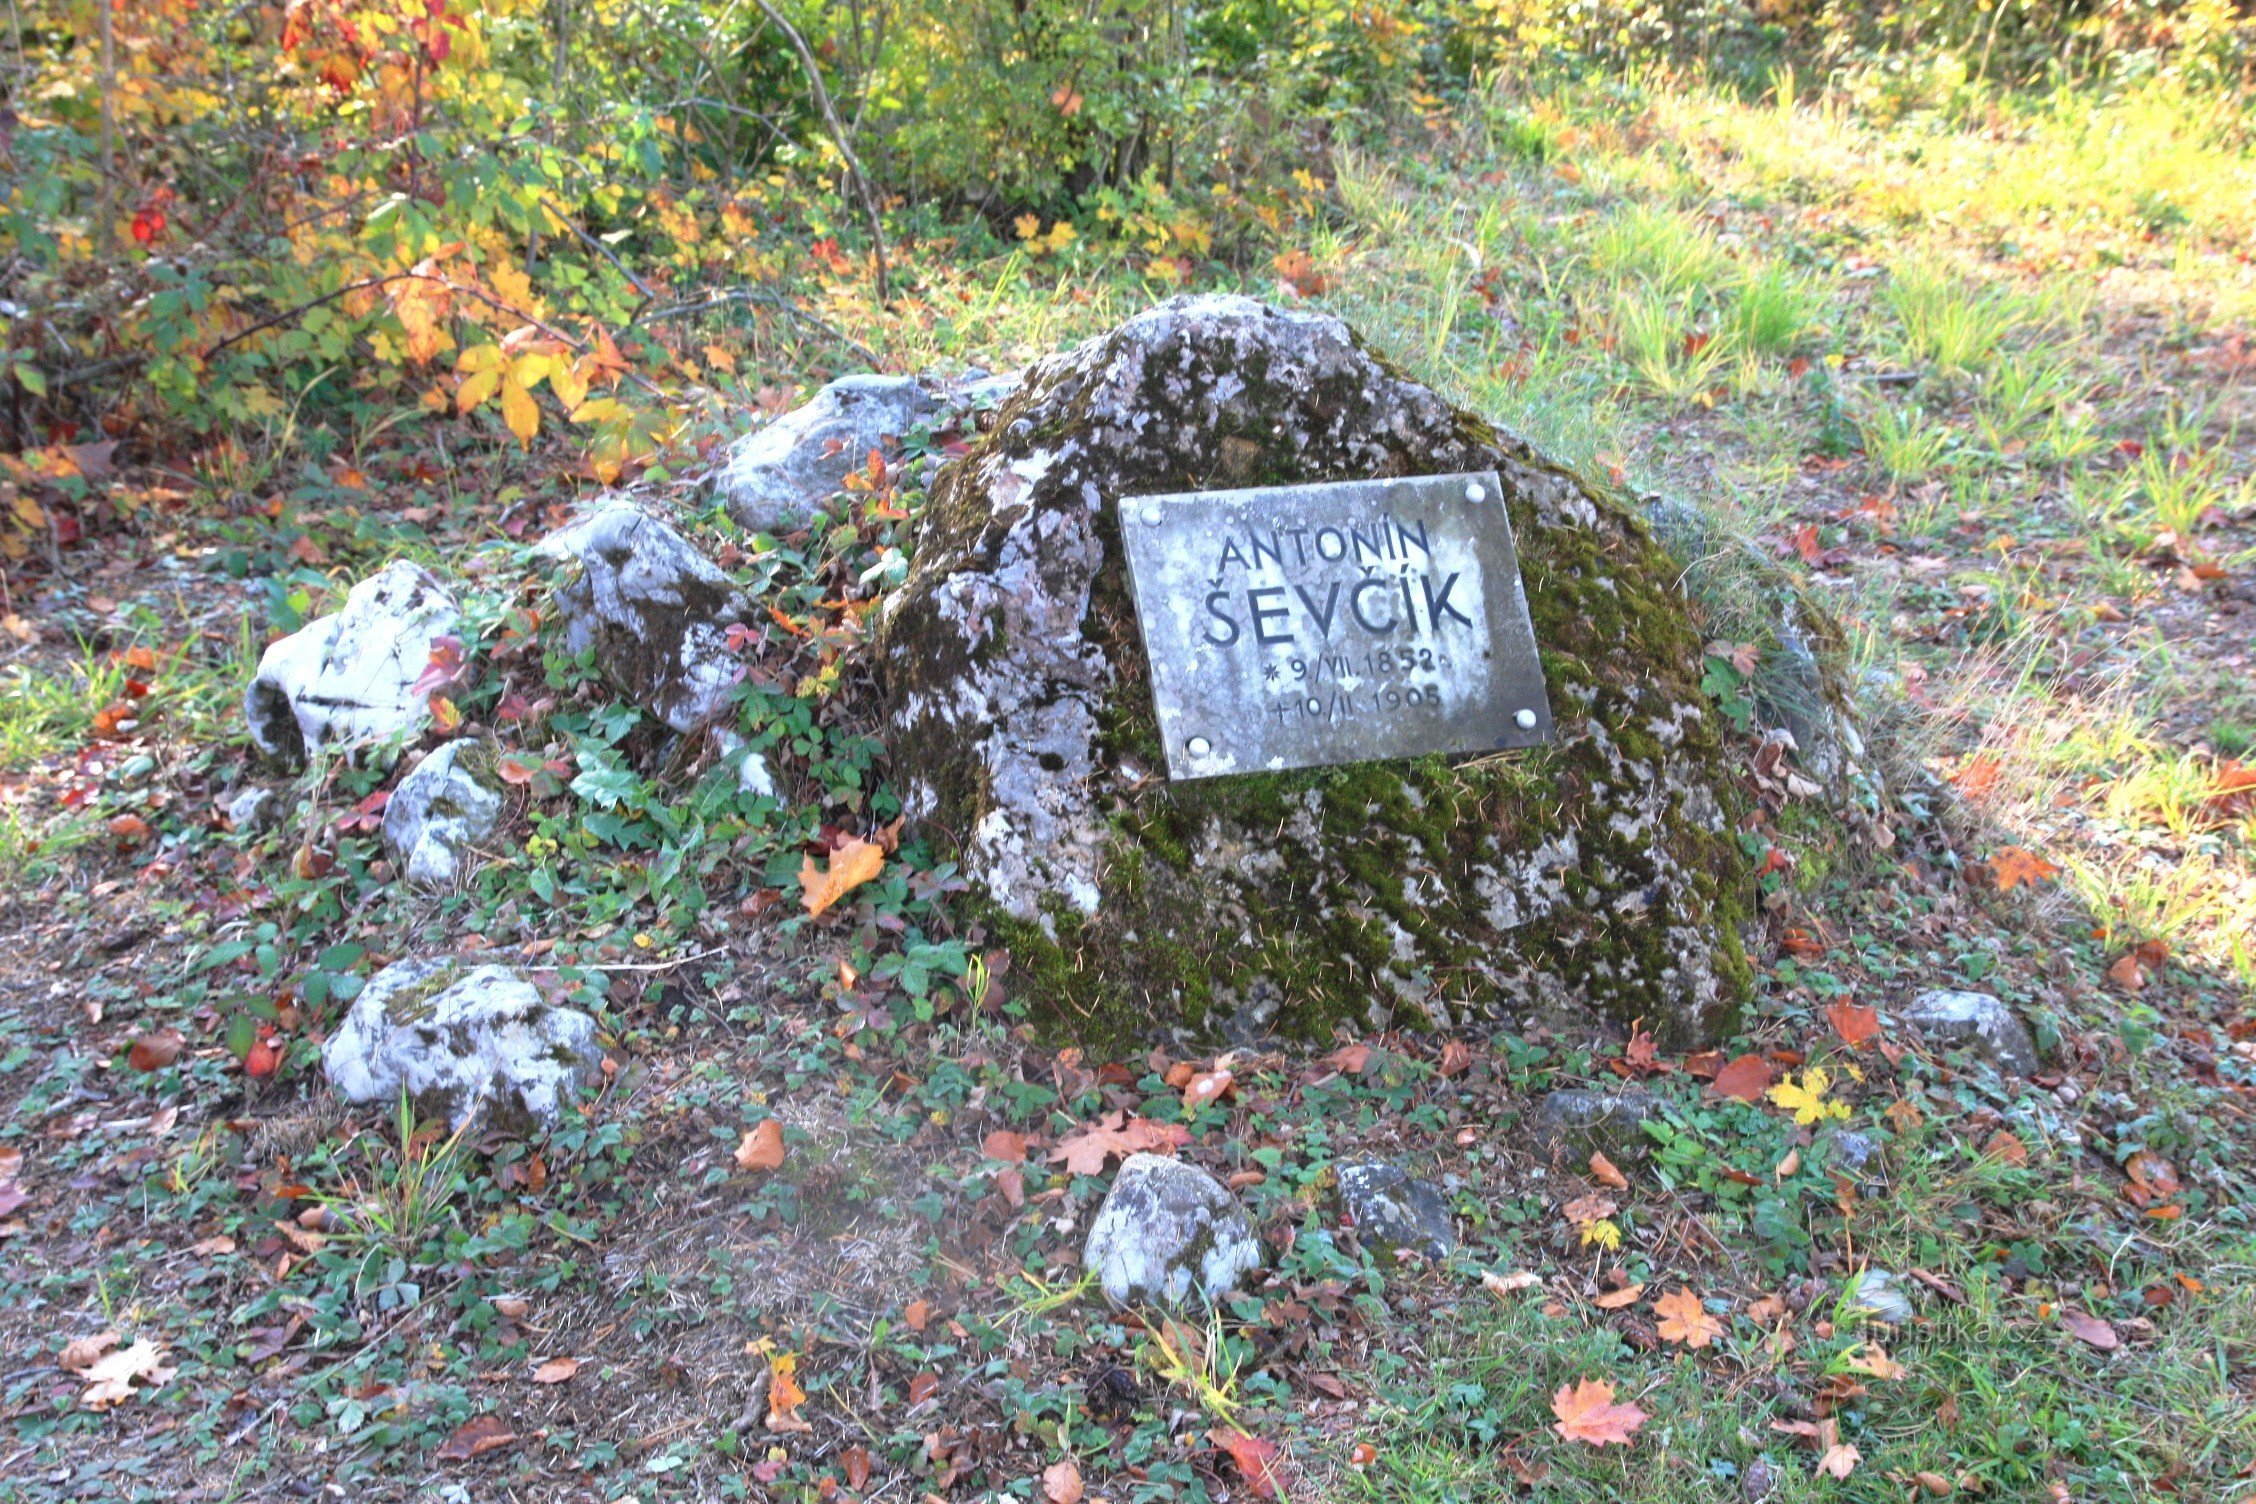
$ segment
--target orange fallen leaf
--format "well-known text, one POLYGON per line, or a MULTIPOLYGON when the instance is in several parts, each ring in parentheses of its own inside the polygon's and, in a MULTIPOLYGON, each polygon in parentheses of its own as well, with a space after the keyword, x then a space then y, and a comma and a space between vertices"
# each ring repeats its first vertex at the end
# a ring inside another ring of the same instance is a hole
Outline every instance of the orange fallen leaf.
POLYGON ((1562 1387, 1553 1397, 1552 1410, 1557 1419, 1554 1430, 1564 1439, 1594 1446, 1609 1444, 1630 1445, 1634 1433, 1648 1420, 1647 1413, 1633 1404, 1616 1404, 1614 1386, 1604 1381, 1583 1380, 1570 1387, 1562 1387))
POLYGON ((1193 1110, 1220 1099, 1229 1093, 1234 1085, 1234 1074, 1226 1068, 1202 1072, 1195 1072, 1182 1087, 1182 1103, 1187 1110, 1193 1110))
POLYGON ((2108 979, 2126 991, 2135 993, 2143 990, 2147 980, 2146 969, 2136 953, 2132 952, 2124 955, 2109 967, 2106 974, 2108 979))
POLYGON ((1628 1181, 1619 1169, 1601 1152, 1593 1151, 1589 1161, 1589 1170, 1593 1179, 1611 1188, 1628 1190, 1628 1181))
POLYGON ((812 857, 804 858, 799 876, 803 889, 803 902, 810 917, 819 917, 853 889, 880 876, 885 864, 884 850, 876 843, 850 837, 830 853, 827 870, 817 868, 812 857))
POLYGON ((1749 1053, 1738 1056, 1720 1069, 1708 1087, 1709 1094, 1732 1098, 1751 1103, 1760 1102, 1772 1083, 1771 1068, 1759 1055, 1749 1053))
POLYGON ((1050 1162, 1062 1164, 1072 1175, 1101 1175, 1109 1158, 1144 1152, 1169 1154, 1190 1141, 1190 1131, 1179 1124, 1161 1124, 1142 1117, 1130 1117, 1124 1108, 1095 1120, 1080 1132, 1062 1140, 1048 1155, 1050 1162))
POLYGON ((2048 860, 2019 846, 2004 846, 1992 855, 1990 865, 1998 889, 2005 892, 2020 884, 2037 886, 2058 876, 2059 868, 2048 860))
POLYGON ((1877 1008, 1856 1005, 1844 999, 1830 1004, 1826 1010, 1827 1019, 1842 1042, 1853 1049, 1860 1048, 1878 1037, 1881 1031, 1877 1008))
POLYGON ((176 1029, 167 1028, 137 1037, 128 1052, 128 1063, 135 1071, 152 1072, 169 1066, 177 1059, 184 1044, 183 1035, 176 1029))
POLYGON ((1065 1458, 1045 1469, 1042 1476, 1044 1496, 1048 1504, 1079 1504, 1084 1495, 1084 1485, 1078 1466, 1072 1458, 1065 1458))
POLYGON ((766 1429, 773 1433, 810 1433, 813 1425, 798 1415, 798 1409, 808 1398, 796 1381, 796 1353, 774 1352, 769 1355, 770 1378, 766 1429))
POLYGON ((1661 1317, 1657 1330, 1663 1340, 1697 1349, 1709 1345, 1723 1334, 1723 1326, 1686 1287, 1662 1296, 1653 1303, 1656 1314, 1661 1317))
POLYGON ((1446 1078, 1465 1073, 1471 1066, 1471 1052, 1465 1044, 1455 1039, 1444 1041, 1438 1066, 1439 1073, 1446 1078))
POLYGON ((1633 1283, 1622 1288, 1602 1294, 1594 1298, 1593 1304, 1604 1310, 1622 1309, 1634 1304, 1642 1295, 1645 1286, 1641 1283, 1633 1283))
POLYGON ((2024 1142, 2008 1130, 1998 1130, 1986 1143, 1983 1151, 1984 1157, 2014 1167, 2026 1167, 2029 1161, 2029 1154, 2024 1142))
POLYGON ((489 1413, 475 1417, 460 1427, 435 1453, 436 1460, 447 1462, 467 1461, 494 1450, 513 1444, 518 1438, 499 1417, 489 1413))
POLYGON ((747 1171, 774 1171, 784 1162, 786 1152, 781 1122, 770 1117, 744 1133, 734 1155, 738 1168, 747 1171))
POLYGON ((568 1356, 553 1358, 540 1364, 532 1373, 532 1382, 543 1385, 554 1385, 566 1382, 576 1375, 580 1365, 577 1359, 568 1356))
POLYGON ((1255 1498, 1274 1498, 1280 1495, 1278 1466, 1279 1450, 1275 1444, 1234 1428, 1214 1428, 1207 1433, 1210 1441, 1229 1456, 1255 1498))
POLYGON ((1023 1163, 1027 1153, 1027 1143, 1024 1135, 1010 1130, 998 1129, 988 1134, 983 1142, 983 1152, 988 1158, 1008 1163, 1023 1163))

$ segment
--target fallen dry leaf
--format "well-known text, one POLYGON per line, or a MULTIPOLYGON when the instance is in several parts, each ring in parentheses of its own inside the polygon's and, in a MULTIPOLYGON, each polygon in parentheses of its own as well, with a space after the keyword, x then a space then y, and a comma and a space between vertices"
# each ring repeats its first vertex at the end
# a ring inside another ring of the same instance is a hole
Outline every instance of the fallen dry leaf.
POLYGON ((544 1361, 532 1373, 532 1382, 543 1385, 554 1385, 566 1382, 575 1376, 580 1366, 578 1359, 567 1356, 561 1356, 544 1361))
POLYGON ((1065 1458, 1045 1469, 1042 1476, 1044 1495, 1049 1504, 1079 1504, 1083 1497, 1084 1487, 1079 1468, 1073 1459, 1065 1458))
POLYGON ((1178 1124, 1161 1124, 1142 1117, 1130 1117, 1125 1108, 1094 1120, 1080 1132, 1062 1140, 1048 1155, 1050 1162, 1062 1164, 1072 1175, 1101 1175, 1109 1159, 1141 1152, 1169 1154, 1190 1141, 1190 1131, 1178 1124))
POLYGON ((2058 876, 2060 868, 2046 859, 2018 846, 2004 846, 1992 856, 1990 866, 1998 890, 2005 891, 2022 884, 2034 886, 2047 882, 2058 876))
POLYGON ((1861 1460, 1861 1454, 1853 1444, 1836 1441, 1827 1448, 1819 1462, 1819 1470, 1837 1480, 1844 1480, 1849 1477, 1861 1460))
POLYGON ((137 1037, 128 1052, 128 1063, 135 1071, 152 1072, 167 1067, 177 1059, 184 1045, 184 1038, 178 1030, 167 1028, 137 1037))
POLYGON ((1369 1045, 1354 1043, 1342 1047, 1323 1058, 1331 1067, 1343 1074, 1361 1074, 1367 1067, 1372 1053, 1369 1045))
POLYGON ((138 1379, 152 1386, 161 1385, 173 1375, 174 1369, 162 1365, 162 1352, 150 1339, 143 1339, 95 1360, 82 1374, 88 1385, 80 1396, 80 1404, 87 1409, 101 1410, 122 1404, 133 1395, 133 1382, 138 1379))
POLYGON ((998 1129, 988 1134, 983 1142, 983 1152, 988 1158, 1007 1163, 1017 1164, 1025 1161, 1028 1144, 1024 1135, 1010 1130, 998 1129))
POLYGON ((1499 1274, 1493 1271, 1484 1271, 1481 1277, 1482 1287, 1501 1300, 1514 1294, 1538 1287, 1542 1284, 1541 1277, 1531 1272, 1521 1271, 1506 1275, 1499 1274))
POLYGON ((1609 1444, 1630 1445, 1634 1434, 1649 1416, 1634 1404, 1616 1404, 1614 1386, 1604 1381, 1584 1380, 1556 1392, 1551 1405, 1557 1419, 1554 1429, 1562 1438, 1594 1446, 1609 1444))
POLYGON ((773 1433, 811 1433, 814 1426, 798 1414, 798 1407, 805 1403, 807 1396, 796 1381, 796 1353, 778 1352, 769 1354, 770 1383, 768 1394, 768 1414, 765 1421, 766 1429, 773 1433))
POLYGON ((1231 1091, 1234 1085, 1234 1073, 1225 1068, 1211 1071, 1194 1073, 1182 1088, 1182 1101, 1186 1109, 1193 1110, 1220 1099, 1231 1091))
POLYGON ((1662 1296, 1653 1302, 1655 1312, 1661 1317, 1657 1330, 1663 1340, 1697 1349, 1707 1346, 1723 1334, 1723 1326, 1686 1287, 1662 1296))
POLYGON ((743 1171, 773 1171, 782 1165, 786 1153, 781 1122, 770 1117, 744 1133, 734 1153, 735 1164, 743 1171))
POLYGON ((1255 1498, 1273 1498, 1279 1495, 1278 1446, 1234 1428, 1216 1428, 1208 1432, 1208 1440, 1228 1454, 1255 1498))
POLYGON ((1772 1084, 1772 1073, 1768 1064, 1761 1056, 1749 1053, 1737 1057, 1719 1069, 1707 1090, 1711 1095, 1732 1098, 1751 1103, 1759 1102, 1772 1084))
POLYGON ((1825 1011, 1828 1021, 1841 1041, 1852 1049, 1860 1048, 1878 1037, 1881 1031, 1877 1008, 1855 1005, 1843 999, 1830 1003, 1825 1011))
POLYGON ((853 889, 879 876, 885 865, 884 849, 876 843, 850 837, 831 852, 826 870, 818 870, 812 857, 804 858, 799 876, 802 885, 804 906, 811 917, 819 917, 853 889))
POLYGON ((2112 1351, 2120 1347, 2120 1340, 2114 1327, 2104 1319, 2072 1308, 2063 1308, 2060 1314, 2061 1323, 2078 1339, 2101 1351, 2112 1351))
POLYGON ((1611 1188, 1628 1190, 1628 1180, 1607 1156, 1598 1151, 1592 1151, 1589 1162, 1589 1170, 1593 1179, 1611 1188))
POLYGON ((466 1461, 514 1443, 518 1438, 498 1416, 489 1413, 475 1417, 460 1427, 436 1452, 436 1459, 443 1462, 457 1462, 466 1461))
POLYGON ((1469 1047, 1454 1038, 1444 1042, 1438 1066, 1439 1073, 1446 1078, 1465 1073, 1471 1066, 1471 1053, 1469 1047))
POLYGON ((120 1342, 119 1334, 112 1329, 95 1335, 74 1339, 67 1344, 57 1361, 61 1367, 70 1372, 83 1373, 120 1342))
POLYGON ((1634 1304, 1642 1295, 1645 1286, 1641 1283, 1632 1283, 1621 1288, 1601 1294, 1593 1299, 1593 1304, 1601 1309, 1608 1310, 1622 1309, 1634 1304))

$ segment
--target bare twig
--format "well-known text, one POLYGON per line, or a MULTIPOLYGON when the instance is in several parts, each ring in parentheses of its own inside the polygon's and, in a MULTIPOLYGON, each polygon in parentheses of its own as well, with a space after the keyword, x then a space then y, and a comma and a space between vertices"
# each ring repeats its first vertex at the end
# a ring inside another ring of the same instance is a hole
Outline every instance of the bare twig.
POLYGON ((890 306, 889 274, 883 231, 874 193, 837 115, 814 54, 798 30, 776 9, 771 0, 754 0, 766 17, 782 32, 797 54, 814 100, 843 159, 861 205, 873 243, 877 289, 881 306, 890 306))

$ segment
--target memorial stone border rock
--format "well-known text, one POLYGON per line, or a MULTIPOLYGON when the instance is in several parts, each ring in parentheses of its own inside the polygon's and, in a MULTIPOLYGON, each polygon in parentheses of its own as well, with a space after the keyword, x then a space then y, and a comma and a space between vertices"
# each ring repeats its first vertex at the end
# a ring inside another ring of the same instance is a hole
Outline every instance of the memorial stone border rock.
POLYGON ((887 735, 910 817, 957 854, 1016 963, 1014 989, 1083 1037, 1138 1038, 1159 1024, 1191 1037, 1322 1034, 1335 1022, 1450 1024, 1467 1017, 1643 1019, 1668 1045, 1715 1038, 1732 1024, 1751 980, 1740 933, 1757 893, 1739 828, 1750 806, 1735 770, 1744 757, 1700 688, 1701 639, 1673 565, 1639 517, 1568 470, 1391 369, 1335 318, 1229 297, 1178 298, 1031 370, 980 445, 937 477, 908 578, 879 614, 874 663, 887 735), (1122 540, 1123 504, 1174 493, 1494 473, 1513 533, 1555 734, 1548 746, 1468 758, 1439 755, 1170 781, 1122 540))

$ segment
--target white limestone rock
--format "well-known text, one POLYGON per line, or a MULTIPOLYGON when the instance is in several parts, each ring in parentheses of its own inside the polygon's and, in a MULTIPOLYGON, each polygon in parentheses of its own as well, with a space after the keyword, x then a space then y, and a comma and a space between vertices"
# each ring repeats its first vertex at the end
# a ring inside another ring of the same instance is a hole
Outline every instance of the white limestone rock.
POLYGON ((2031 1076, 2039 1067, 2039 1056, 2027 1027, 2003 1001, 1991 994, 1949 989, 1931 989, 1918 994, 1893 1012, 1893 1021, 1912 1026, 1931 1044, 1966 1049, 2006 1074, 2031 1076))
POLYGON ((750 531, 775 533, 799 526, 821 512, 850 472, 865 467, 872 449, 891 451, 901 435, 939 410, 940 402, 913 377, 864 374, 841 378, 824 387, 810 402, 739 441, 714 481, 733 519, 750 531))
POLYGON ((495 964, 468 968, 452 957, 396 962, 371 977, 322 1053, 325 1073, 334 1090, 353 1104, 391 1104, 404 1092, 422 1117, 444 1117, 457 1129, 478 1121, 515 1129, 553 1126, 577 1089, 596 1080, 602 1058, 594 1018, 576 1009, 551 1004, 518 972, 495 964))
POLYGON ((288 765, 301 765, 309 753, 416 733, 428 718, 429 692, 414 689, 430 664, 433 647, 459 626, 459 607, 452 593, 429 571, 403 559, 354 586, 341 609, 268 646, 246 695, 245 714, 253 744, 267 757, 288 765))
POLYGON ((555 594, 569 650, 576 654, 593 648, 596 665, 614 687, 676 732, 691 732, 722 715, 740 675, 740 663, 727 644, 728 629, 751 615, 751 603, 723 571, 674 528, 620 498, 553 534, 536 546, 535 555, 568 566, 555 594))
POLYGON ((1229 1191, 1205 1171, 1176 1159, 1140 1152, 1127 1158, 1092 1224, 1084 1250, 1084 1267, 1095 1272, 1105 1295, 1115 1308, 1160 1304, 1179 1307, 1194 1295, 1210 1303, 1238 1287, 1239 1281, 1262 1265, 1260 1246, 1252 1224, 1229 1191))
POLYGON ((477 845, 491 836, 503 816, 504 798, 493 772, 492 752, 480 743, 450 742, 429 755, 401 780, 386 804, 382 829, 384 843, 399 871, 409 882, 428 887, 450 887, 463 873, 477 845))

